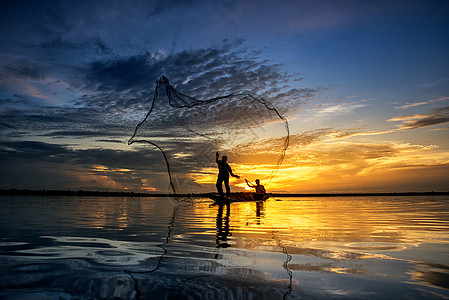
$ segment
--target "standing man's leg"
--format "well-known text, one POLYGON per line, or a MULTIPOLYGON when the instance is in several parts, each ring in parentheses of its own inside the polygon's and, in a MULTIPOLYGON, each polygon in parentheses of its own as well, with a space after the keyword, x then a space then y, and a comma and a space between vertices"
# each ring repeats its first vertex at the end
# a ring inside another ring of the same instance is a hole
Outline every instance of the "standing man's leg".
POLYGON ((216 183, 216 187, 218 192, 220 196, 223 196, 223 190, 222 186, 223 178, 219 177, 218 178, 216 183))
POLYGON ((226 196, 229 197, 230 195, 230 190, 229 181, 229 177, 225 178, 224 177, 224 181, 226 190, 226 196))

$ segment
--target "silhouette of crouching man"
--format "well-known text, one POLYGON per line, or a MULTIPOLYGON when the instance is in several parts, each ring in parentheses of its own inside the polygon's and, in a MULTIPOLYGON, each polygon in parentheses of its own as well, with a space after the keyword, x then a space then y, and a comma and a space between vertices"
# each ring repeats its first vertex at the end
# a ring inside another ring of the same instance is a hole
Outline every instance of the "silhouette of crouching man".
POLYGON ((226 190, 226 196, 229 197, 230 195, 229 178, 229 174, 234 177, 239 178, 240 178, 240 176, 233 174, 231 168, 227 162, 227 156, 222 156, 221 160, 217 159, 219 158, 219 154, 220 153, 216 152, 216 162, 218 166, 219 171, 216 185, 217 189, 218 192, 221 197, 223 197, 223 192, 222 183, 224 182, 226 190))

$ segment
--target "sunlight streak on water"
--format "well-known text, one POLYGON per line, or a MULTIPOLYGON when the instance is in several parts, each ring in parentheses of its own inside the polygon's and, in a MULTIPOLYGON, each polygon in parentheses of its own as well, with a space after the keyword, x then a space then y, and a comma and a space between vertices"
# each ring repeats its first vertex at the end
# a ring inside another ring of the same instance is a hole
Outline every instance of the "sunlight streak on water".
POLYGON ((449 297, 449 197, 427 197, 351 197, 270 199, 264 202, 246 202, 220 206, 205 198, 198 198, 191 202, 177 203, 166 198, 41 197, 1 197, 0 242, 0 261, 3 267, 0 273, 0 296, 13 299, 28 296, 32 298, 59 297, 153 299, 176 297, 191 299, 248 299, 252 297, 257 299, 352 298, 429 298, 439 299, 449 297))

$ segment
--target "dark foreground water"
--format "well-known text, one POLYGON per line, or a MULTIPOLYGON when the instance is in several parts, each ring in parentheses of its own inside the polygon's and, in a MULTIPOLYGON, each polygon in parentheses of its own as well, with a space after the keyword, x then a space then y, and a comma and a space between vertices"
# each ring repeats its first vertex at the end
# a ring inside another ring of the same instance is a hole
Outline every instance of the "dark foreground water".
POLYGON ((449 196, 405 197, 280 198, 268 200, 264 203, 234 203, 228 206, 216 206, 207 198, 185 199, 151 198, 58 197, 0 197, 0 298, 9 299, 317 299, 449 299, 449 196))

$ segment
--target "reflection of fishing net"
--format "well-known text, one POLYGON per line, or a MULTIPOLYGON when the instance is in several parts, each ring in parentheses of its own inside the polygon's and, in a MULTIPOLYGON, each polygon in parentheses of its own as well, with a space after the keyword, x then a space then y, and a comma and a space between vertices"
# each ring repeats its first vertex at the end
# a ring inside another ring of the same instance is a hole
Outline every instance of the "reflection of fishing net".
POLYGON ((202 100, 186 95, 178 91, 171 85, 166 77, 162 76, 157 82, 150 108, 144 119, 136 127, 134 133, 127 143, 130 145, 136 143, 149 144, 155 147, 161 152, 165 162, 165 166, 155 164, 151 167, 159 167, 160 172, 165 168, 169 178, 171 190, 175 193, 184 192, 178 189, 180 182, 207 183, 212 183, 212 178, 216 175, 215 156, 215 150, 230 157, 230 163, 238 166, 235 173, 251 173, 258 174, 258 178, 270 182, 277 172, 284 159, 289 143, 289 129, 288 122, 269 101, 248 92, 233 93, 223 96, 202 100), (187 175, 174 177, 174 173, 187 175), (165 95, 161 94, 161 89, 165 89, 165 95))

